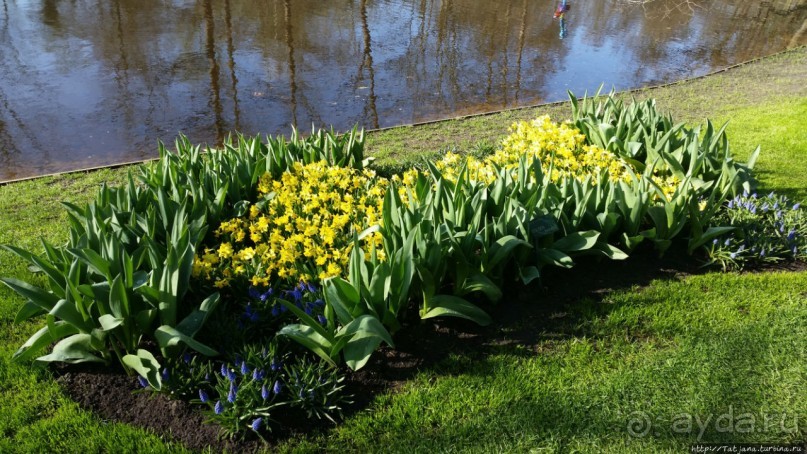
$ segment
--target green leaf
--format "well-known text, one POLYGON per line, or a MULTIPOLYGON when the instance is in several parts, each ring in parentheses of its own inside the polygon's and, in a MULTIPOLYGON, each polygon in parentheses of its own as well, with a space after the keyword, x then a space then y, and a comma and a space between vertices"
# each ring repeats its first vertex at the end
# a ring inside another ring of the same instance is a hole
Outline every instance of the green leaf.
POLYGON ((78 310, 76 302, 67 300, 60 300, 49 313, 56 318, 67 322, 79 329, 82 332, 87 333, 91 331, 93 326, 86 320, 78 310))
POLYGON ((529 266, 525 267, 519 267, 519 276, 524 286, 525 285, 529 285, 532 281, 536 279, 540 279, 540 272, 538 268, 534 266, 529 266))
POLYGON ((568 235, 554 242, 552 248, 556 249, 563 252, 577 252, 586 250, 591 248, 596 244, 600 234, 599 232, 590 229, 589 231, 575 232, 568 235))
POLYGON ((494 269, 512 256, 512 252, 516 247, 523 246, 530 248, 533 248, 529 243, 512 235, 507 235, 498 239, 491 247, 490 253, 492 256, 488 262, 488 268, 484 271, 489 271, 494 269))
POLYGON ((13 360, 20 361, 28 360, 45 348, 58 340, 71 335, 80 333, 75 326, 63 321, 56 321, 56 322, 39 330, 24 343, 13 355, 13 360))
POLYGON ((179 331, 175 328, 167 325, 162 325, 156 329, 154 336, 164 356, 173 356, 178 353, 179 348, 181 344, 185 344, 192 349, 206 356, 216 356, 218 352, 208 347, 189 336, 179 331))
POLYGON ((691 238, 688 245, 688 250, 690 254, 697 248, 718 237, 736 230, 736 227, 722 226, 717 227, 710 227, 701 236, 691 238))
POLYGON ((176 326, 176 329, 188 336, 193 337, 200 330, 217 306, 220 299, 220 294, 217 292, 210 295, 204 300, 202 302, 199 307, 195 309, 176 326))
POLYGON ((537 250, 537 255, 539 263, 549 264, 564 268, 570 268, 574 266, 574 263, 571 257, 564 253, 556 249, 548 248, 542 248, 537 250))
POLYGON ((79 333, 63 339, 54 346, 51 354, 37 358, 37 361, 44 362, 65 362, 73 364, 85 362, 97 362, 104 363, 105 361, 94 354, 94 350, 91 345, 92 335, 84 333, 79 333))
POLYGON ((334 277, 325 280, 323 283, 325 301, 333 308, 339 323, 345 325, 351 322, 354 318, 353 314, 354 310, 360 303, 360 297, 358 292, 350 283, 339 277, 334 277))
POLYGON ((35 316, 40 315, 47 312, 39 306, 28 300, 18 312, 14 320, 14 324, 18 324, 35 316))
POLYGON ((111 314, 104 314, 98 318, 98 321, 101 326, 103 331, 107 332, 111 331, 120 326, 124 324, 124 319, 115 317, 111 314))
POLYGON ((483 274, 478 272, 475 272, 466 279, 462 286, 462 290, 461 294, 466 294, 472 292, 479 291, 484 293, 490 301, 495 302, 499 301, 503 296, 501 290, 493 281, 483 274))
POLYGON ((38 287, 33 286, 25 282, 10 278, 0 278, 1 281, 14 291, 46 311, 50 311, 56 303, 60 301, 59 297, 38 287))
POLYGON ((100 255, 93 249, 86 248, 82 249, 68 249, 69 254, 70 253, 83 262, 89 267, 89 269, 102 276, 106 277, 108 280, 111 279, 109 262, 100 255))
POLYGON ((620 249, 607 243, 602 242, 598 242, 591 250, 592 253, 599 253, 613 260, 626 260, 629 256, 624 252, 620 249))
POLYGON ((394 344, 389 333, 378 319, 371 315, 362 315, 344 327, 337 333, 337 337, 346 337, 348 340, 344 347, 344 355, 346 363, 352 370, 357 370, 364 366, 369 359, 370 355, 375 351, 382 341, 393 347, 394 344))
MULTIPOLYGON (((311 316, 306 313, 294 304, 285 300, 279 298, 275 300, 284 306, 301 320, 303 324, 308 326, 330 342, 334 341, 333 335, 323 326, 311 316)), ((328 304, 326 308, 326 312, 331 306, 328 304)))
POLYGON ((161 390, 161 385, 162 387, 160 372, 161 365, 149 351, 139 348, 136 355, 128 354, 124 356, 122 360, 124 364, 146 379, 150 386, 157 391, 161 390))
POLYGON ((310 326, 299 324, 285 325, 277 334, 281 336, 289 337, 314 353, 327 362, 332 366, 337 366, 332 358, 331 353, 333 349, 333 344, 310 326))
POLYGON ((127 293, 123 283, 122 275, 116 275, 112 282, 109 295, 109 304, 110 312, 117 318, 125 318, 129 316, 129 302, 127 293))
POLYGON ((442 316, 451 316, 463 318, 473 321, 481 326, 485 326, 491 323, 491 319, 488 314, 476 306, 464 299, 455 296, 447 295, 434 295, 429 302, 429 307, 421 311, 421 318, 424 319, 442 316))

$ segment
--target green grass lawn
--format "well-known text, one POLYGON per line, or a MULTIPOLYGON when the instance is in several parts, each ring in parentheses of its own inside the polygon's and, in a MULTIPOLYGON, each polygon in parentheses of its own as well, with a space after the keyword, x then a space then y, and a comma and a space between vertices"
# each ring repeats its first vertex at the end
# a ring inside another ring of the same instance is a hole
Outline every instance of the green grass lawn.
MULTIPOLYGON (((644 288, 610 293, 599 300, 582 301, 570 310, 566 336, 548 336, 536 345, 496 347, 480 356, 456 355, 421 373, 397 392, 378 396, 370 406, 331 431, 283 441, 278 451, 432 452, 436 451, 573 452, 681 452, 692 442, 790 442, 807 439, 807 272, 757 274, 710 274, 669 281, 656 281, 644 288), (647 434, 635 437, 628 432, 631 418, 648 417, 651 423, 647 434), (730 417, 741 429, 726 431, 715 420, 730 417)), ((760 185, 766 190, 778 190, 800 199, 807 198, 807 49, 803 48, 714 76, 635 94, 640 98, 653 96, 678 119, 695 124, 708 117, 720 122, 730 119, 729 136, 734 150, 742 159, 759 143, 763 149, 758 165, 760 185)), ((9 360, 12 354, 38 327, 35 323, 12 324, 21 300, 3 285, 0 296, 0 452, 182 452, 184 448, 137 428, 102 420, 67 399, 48 371, 9 360)), ((58 201, 87 202, 101 182, 121 182, 126 168, 44 178, 0 187, 0 241, 35 250, 41 236, 53 242, 65 241, 67 218, 58 201)), ((496 143, 513 121, 549 112, 558 120, 569 116, 568 106, 560 105, 378 132, 368 136, 368 149, 384 164, 406 165, 416 158, 451 147, 468 151, 480 143, 496 143)), ((31 279, 25 265, 9 253, 0 252, 0 276, 31 279)))

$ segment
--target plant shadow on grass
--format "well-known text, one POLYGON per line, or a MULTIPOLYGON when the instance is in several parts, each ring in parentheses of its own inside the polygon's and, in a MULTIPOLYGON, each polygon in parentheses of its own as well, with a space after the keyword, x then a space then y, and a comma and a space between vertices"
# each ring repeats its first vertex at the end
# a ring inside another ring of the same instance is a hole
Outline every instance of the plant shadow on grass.
MULTIPOLYGON (((705 271, 695 259, 682 253, 686 246, 678 243, 662 257, 650 250, 640 250, 624 261, 595 260, 588 257, 581 258, 572 270, 546 268, 541 282, 526 287, 516 283, 504 289, 504 299, 496 306, 480 303, 494 318, 493 324, 483 328, 463 319, 408 320, 395 336, 396 348, 384 347, 374 354, 364 369, 348 375, 347 390, 354 395, 353 404, 345 409, 345 419, 369 407, 379 394, 395 391, 422 371, 437 376, 491 374, 495 365, 488 360, 498 354, 534 357, 546 341, 596 337, 597 333, 589 329, 591 321, 604 317, 618 306, 609 301, 608 295, 615 291, 641 288, 656 280, 675 280, 705 271)), ((265 448, 257 439, 229 442, 216 439, 217 426, 202 425, 204 418, 197 409, 184 402, 132 392, 136 387, 134 379, 99 369, 72 371, 69 367, 59 380, 72 398, 103 417, 149 428, 183 443, 190 448, 253 452, 265 448)), ((614 413, 612 408, 592 407, 591 396, 540 395, 518 402, 519 409, 507 417, 520 430, 551 436, 578 436, 587 432, 607 438, 624 434, 627 415, 614 413)), ((737 366, 717 363, 703 364, 704 388, 698 392, 699 405, 704 413, 717 412, 728 396, 736 395, 736 389, 755 389, 755 383, 737 380, 731 369, 737 366)), ((734 332, 710 334, 721 338, 709 344, 721 349, 743 348, 747 353, 742 367, 749 367, 765 355, 760 342, 749 344, 747 334, 734 332)), ((275 443, 300 435, 319 433, 327 435, 332 425, 293 420, 291 425, 273 432, 270 442, 275 443)), ((485 423, 475 417, 466 423, 442 428, 439 436, 452 438, 485 423)), ((681 434, 670 432, 670 422, 661 437, 684 440, 681 434)), ((640 334, 628 341, 639 345, 649 341, 640 334)), ((751 399, 749 408, 757 408, 764 402, 751 399)), ((412 307, 409 312, 416 314, 418 308, 412 307)))

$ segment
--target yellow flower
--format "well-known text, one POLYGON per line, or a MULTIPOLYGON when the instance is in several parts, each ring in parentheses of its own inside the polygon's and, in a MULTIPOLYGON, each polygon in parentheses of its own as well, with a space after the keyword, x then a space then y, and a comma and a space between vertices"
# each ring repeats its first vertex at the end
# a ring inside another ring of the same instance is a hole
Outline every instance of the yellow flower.
POLYGON ((218 254, 220 258, 224 258, 225 259, 231 257, 233 253, 233 249, 231 244, 227 242, 225 242, 220 245, 218 249, 218 254))

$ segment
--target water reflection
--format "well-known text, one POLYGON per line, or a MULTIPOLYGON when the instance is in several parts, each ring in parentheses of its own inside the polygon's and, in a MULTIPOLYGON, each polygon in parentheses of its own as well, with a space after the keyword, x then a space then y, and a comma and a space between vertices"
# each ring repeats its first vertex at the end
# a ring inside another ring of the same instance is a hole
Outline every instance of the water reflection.
POLYGON ((219 142, 229 131, 289 133, 289 125, 349 127, 356 123, 366 127, 382 127, 564 98, 567 88, 577 92, 596 89, 600 84, 624 88, 690 76, 804 43, 807 32, 807 0, 756 2, 741 0, 713 0, 693 9, 677 7, 681 0, 653 0, 641 8, 622 0, 569 3, 572 9, 554 18, 552 13, 564 0, 506 0, 482 3, 472 0, 268 0, 257 3, 244 0, 70 0, 4 0, 0 14, 0 180, 155 156, 156 139, 171 141, 180 130, 197 142, 219 142))

